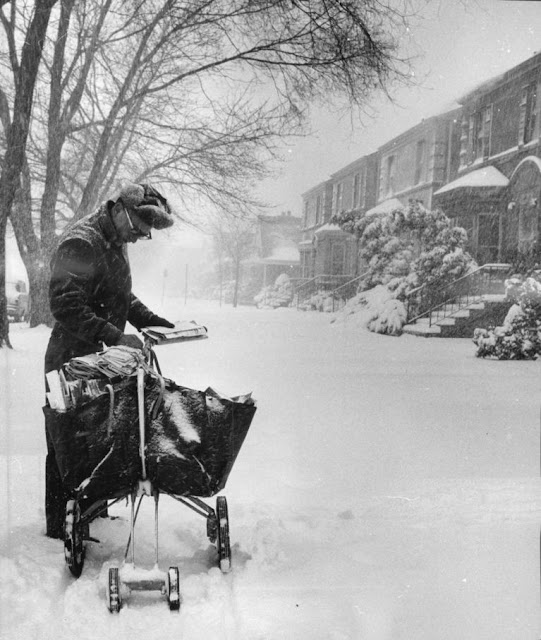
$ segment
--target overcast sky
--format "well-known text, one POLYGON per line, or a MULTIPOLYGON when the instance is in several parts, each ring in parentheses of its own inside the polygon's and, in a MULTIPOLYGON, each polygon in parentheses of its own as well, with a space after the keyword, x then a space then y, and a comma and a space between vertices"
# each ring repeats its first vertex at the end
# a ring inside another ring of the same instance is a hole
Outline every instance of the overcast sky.
POLYGON ((481 82, 505 71, 528 58, 541 49, 541 1, 497 0, 430 0, 412 25, 411 31, 412 41, 403 43, 408 51, 417 55, 412 67, 419 83, 416 87, 394 93, 395 105, 380 96, 371 103, 372 117, 364 116, 362 123, 358 117, 346 114, 340 117, 336 112, 322 108, 314 109, 311 121, 312 134, 303 139, 294 141, 284 149, 285 162, 280 179, 265 181, 260 191, 262 197, 276 206, 275 213, 290 209, 294 215, 301 215, 301 194, 327 178, 334 172, 358 158, 375 151, 379 146, 428 117, 447 110, 464 93, 481 82))

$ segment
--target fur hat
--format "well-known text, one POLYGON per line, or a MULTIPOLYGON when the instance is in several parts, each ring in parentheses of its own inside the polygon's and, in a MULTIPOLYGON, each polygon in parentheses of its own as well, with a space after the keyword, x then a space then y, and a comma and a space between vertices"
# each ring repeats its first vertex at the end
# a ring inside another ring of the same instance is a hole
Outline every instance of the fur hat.
POLYGON ((124 206, 137 215, 139 219, 151 227, 159 230, 167 228, 173 225, 174 221, 171 208, 165 197, 149 184, 143 184, 127 183, 122 188, 116 200, 121 201, 124 206))

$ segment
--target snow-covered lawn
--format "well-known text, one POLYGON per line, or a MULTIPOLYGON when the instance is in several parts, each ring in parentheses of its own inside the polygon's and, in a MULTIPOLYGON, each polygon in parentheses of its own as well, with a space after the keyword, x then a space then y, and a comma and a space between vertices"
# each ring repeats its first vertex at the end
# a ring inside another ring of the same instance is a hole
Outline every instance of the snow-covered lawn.
MULTIPOLYGON (((284 309, 269 311, 170 301, 164 310, 143 295, 142 299, 171 319, 195 319, 209 327, 209 340, 156 348, 163 373, 182 385, 204 388, 210 385, 231 395, 251 390, 259 403, 256 416, 225 490, 229 504, 234 570, 225 576, 216 568, 214 553, 206 537, 204 520, 165 495, 160 502, 160 566, 179 565, 183 602, 180 613, 170 612, 162 597, 146 594, 132 595, 118 616, 109 613, 104 602, 107 567, 122 561, 129 530, 129 509, 123 505, 114 507, 115 520, 98 520, 90 530, 102 543, 89 545, 83 575, 75 581, 64 566, 62 542, 44 537, 43 478, 42 361, 49 330, 13 324, 11 334, 14 351, 0 350, 1 535, 0 638, 8 640, 162 639, 172 637, 188 640, 534 640, 539 637, 539 526, 541 511, 539 456, 540 362, 504 362, 476 359, 472 341, 372 335, 353 322, 330 323, 328 315, 284 309)), ((142 566, 153 567, 153 501, 145 500, 137 530, 137 558, 142 566)))

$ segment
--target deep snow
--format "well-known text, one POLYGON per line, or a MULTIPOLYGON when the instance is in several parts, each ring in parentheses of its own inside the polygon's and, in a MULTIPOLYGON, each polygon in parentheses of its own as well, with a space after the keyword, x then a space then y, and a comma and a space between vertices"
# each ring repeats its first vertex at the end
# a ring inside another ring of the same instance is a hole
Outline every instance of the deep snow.
MULTIPOLYGON (((130 514, 124 505, 113 508, 117 520, 101 520, 90 527, 102 544, 89 546, 83 576, 75 581, 65 569, 61 542, 43 537, 43 493, 42 360, 49 329, 12 325, 13 350, 0 350, 2 514, 1 530, 0 637, 4 639, 70 640, 179 637, 185 640, 319 640, 522 640, 539 638, 539 528, 541 504, 538 475, 539 452, 540 362, 500 362, 476 359, 471 340, 395 338, 368 333, 353 320, 331 324, 328 315, 284 309, 267 311, 170 300, 162 310, 158 300, 142 298, 171 319, 195 319, 209 327, 209 340, 156 348, 164 374, 181 384, 205 389, 209 385, 232 395, 252 390, 259 408, 225 491, 229 501, 234 570, 222 576, 205 534, 204 520, 165 496, 160 507, 160 556, 162 569, 176 563, 180 569, 183 605, 175 615, 157 595, 132 595, 118 616, 107 612, 104 592, 107 567, 123 559, 130 514)), ((151 500, 145 500, 136 540, 138 564, 152 568, 153 517, 151 500)))

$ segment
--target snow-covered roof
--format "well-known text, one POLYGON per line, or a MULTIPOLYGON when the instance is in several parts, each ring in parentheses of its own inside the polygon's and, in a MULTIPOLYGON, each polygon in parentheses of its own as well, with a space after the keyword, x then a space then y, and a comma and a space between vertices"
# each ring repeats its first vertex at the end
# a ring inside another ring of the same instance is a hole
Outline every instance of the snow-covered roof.
POLYGON ((246 264, 267 264, 288 265, 300 263, 300 252, 298 247, 288 246, 276 247, 271 254, 267 256, 258 258, 253 258, 242 261, 246 264))
POLYGON ((336 224, 326 223, 315 231, 316 232, 313 233, 318 234, 326 232, 342 232, 342 229, 337 225, 336 224))
POLYGON ((503 187, 504 189, 510 182, 499 170, 492 166, 487 166, 473 171, 447 184, 433 194, 438 195, 460 188, 503 187))
POLYGON ((404 205, 396 198, 391 198, 380 203, 374 207, 366 211, 365 216, 368 216, 381 213, 389 213, 397 209, 403 209, 404 205))
POLYGON ((263 261, 285 261, 294 262, 299 260, 299 249, 295 246, 281 246, 274 249, 271 254, 265 257, 263 261))

